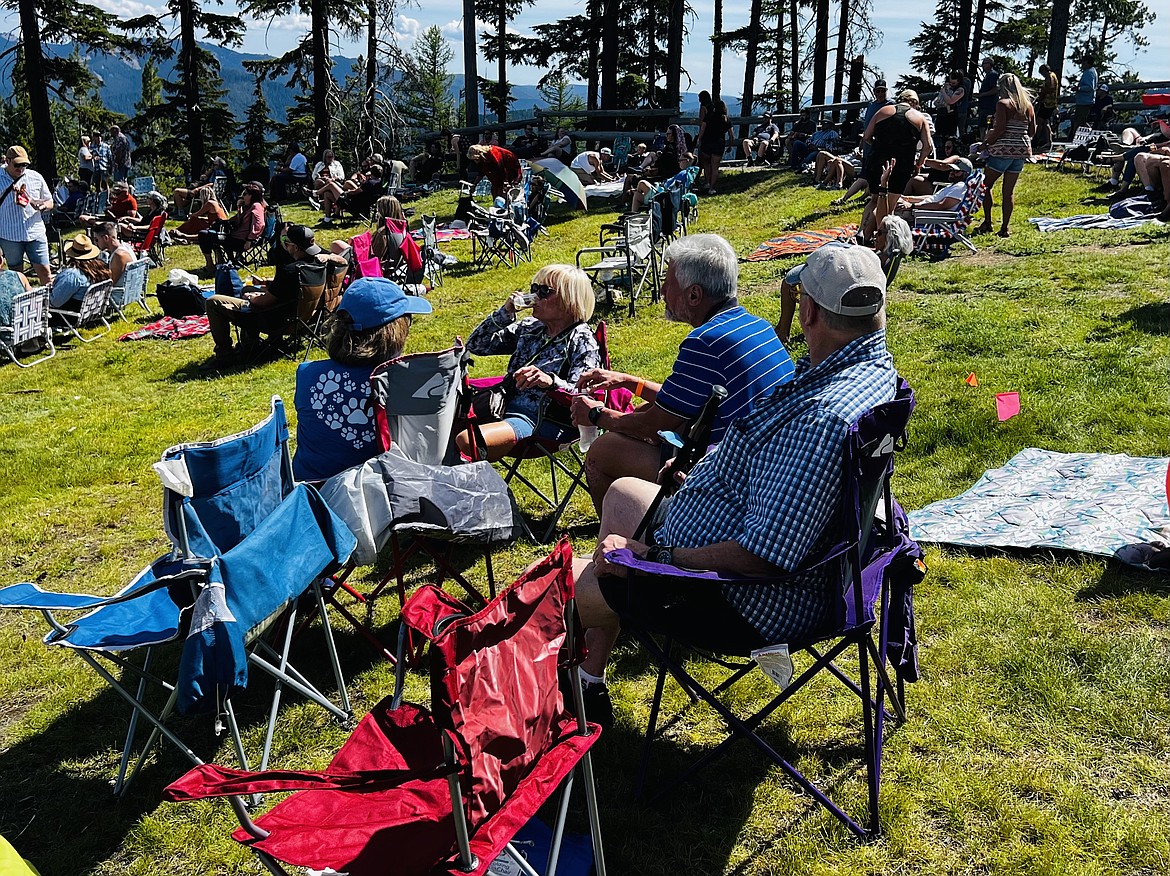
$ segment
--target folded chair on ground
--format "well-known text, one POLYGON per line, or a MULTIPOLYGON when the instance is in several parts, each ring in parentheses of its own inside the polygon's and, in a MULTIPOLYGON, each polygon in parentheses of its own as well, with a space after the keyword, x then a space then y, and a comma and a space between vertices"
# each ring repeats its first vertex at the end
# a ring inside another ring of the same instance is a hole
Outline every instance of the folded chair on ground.
POLYGON ((964 194, 958 205, 952 210, 915 210, 912 232, 916 253, 943 256, 949 254, 950 248, 957 241, 973 253, 978 251, 966 232, 982 204, 984 193, 984 173, 978 170, 968 178, 964 194))
POLYGON ((13 298, 10 324, 0 324, 0 351, 20 367, 27 368, 53 357, 56 353, 49 327, 49 288, 37 286, 20 292, 13 298), (21 362, 18 357, 22 346, 40 340, 49 352, 31 362, 21 362))
POLYGON ((404 626, 430 642, 431 708, 402 701, 404 661, 398 663, 395 695, 374 706, 324 771, 248 773, 212 765, 200 766, 166 789, 166 798, 179 801, 228 796, 242 825, 232 836, 252 850, 272 873, 286 873, 282 864, 359 876, 442 874, 481 876, 500 854, 527 876, 536 873, 510 841, 560 787, 546 874, 555 875, 573 785, 579 775, 584 791, 597 876, 606 874, 590 750, 601 729, 569 714, 558 685, 558 667, 567 667, 575 714, 584 715, 577 665, 582 655, 580 630, 574 612, 570 547, 566 541, 475 614, 443 591, 428 585, 412 596, 403 609, 404 626), (252 822, 239 795, 279 790, 298 791, 252 822))
POLYGON ((217 730, 226 724, 242 764, 248 764, 232 701, 249 684, 249 668, 258 669, 275 679, 260 762, 262 769, 268 763, 280 702, 286 687, 313 701, 343 722, 352 715, 327 616, 322 615, 325 655, 313 655, 320 666, 328 665, 339 692, 337 706, 288 660, 299 599, 309 596, 322 606, 319 578, 336 570, 354 549, 354 538, 311 486, 294 484, 287 448, 288 429, 281 400, 274 396, 270 416, 249 430, 217 441, 178 445, 167 450, 154 468, 163 483, 164 526, 173 549, 142 571, 126 588, 111 597, 46 592, 34 584, 16 584, 0 590, 0 607, 42 611, 51 628, 44 643, 68 649, 93 668, 132 709, 114 790, 123 795, 159 738, 164 737, 196 765, 203 762, 171 727, 173 714, 214 713, 217 730), (164 678, 155 663, 157 648, 180 641, 177 679, 164 678), (127 773, 141 721, 151 728, 132 771, 127 773), (57 619, 58 612, 86 612, 70 622, 57 619))
POLYGON ((631 633, 659 665, 658 679, 649 717, 637 787, 642 792, 655 736, 660 735, 659 718, 666 678, 671 674, 691 697, 711 705, 727 724, 730 735, 659 792, 664 793, 724 753, 737 739, 746 739, 859 838, 872 838, 880 832, 879 797, 885 721, 905 721, 905 683, 918 679, 911 586, 922 578, 921 550, 909 537, 905 517, 889 491, 895 449, 900 448, 914 401, 910 388, 903 381, 895 400, 872 409, 853 424, 845 446, 843 488, 835 544, 808 560, 800 570, 779 578, 738 579, 648 562, 623 549, 606 555, 608 560, 629 570, 621 612, 623 629, 631 633), (761 728, 766 718, 824 671, 832 675, 860 700, 867 787, 867 818, 849 816, 769 742, 761 728), (701 623, 696 603, 715 586, 749 592, 751 588, 830 586, 837 601, 833 627, 804 641, 753 643, 701 623), (758 661, 783 689, 749 717, 739 717, 721 695, 755 669, 754 650, 771 651, 758 661), (673 651, 676 644, 712 653, 733 672, 713 689, 692 675, 673 651), (803 650, 812 663, 794 679, 791 661, 776 652, 783 643, 792 654, 803 650), (856 680, 835 662, 855 649, 859 669, 856 680), (771 660, 781 665, 768 671, 771 660), (738 665, 726 656, 745 660, 738 665))
POLYGON ((89 286, 77 310, 50 307, 51 323, 58 331, 70 333, 83 343, 89 343, 109 333, 111 326, 105 315, 109 311, 113 287, 112 280, 103 280, 89 286), (80 329, 93 327, 99 325, 104 326, 104 330, 88 338, 81 335, 80 329))

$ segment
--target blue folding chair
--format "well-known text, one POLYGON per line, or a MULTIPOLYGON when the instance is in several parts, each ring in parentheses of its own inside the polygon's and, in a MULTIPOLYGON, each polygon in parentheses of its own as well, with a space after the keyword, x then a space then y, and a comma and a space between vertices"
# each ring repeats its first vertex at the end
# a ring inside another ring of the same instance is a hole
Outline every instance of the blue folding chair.
POLYGON ((896 398, 865 413, 853 424, 845 447, 842 498, 832 546, 809 558, 801 569, 783 577, 741 579, 649 562, 624 549, 607 553, 608 562, 628 568, 625 604, 621 609, 622 629, 634 636, 660 667, 650 711, 636 793, 643 789, 654 738, 660 733, 659 718, 666 676, 674 676, 694 702, 702 699, 724 719, 730 734, 659 791, 664 793, 721 755, 738 739, 747 739, 856 836, 867 840, 881 832, 878 808, 885 720, 904 721, 905 683, 917 680, 918 673, 911 590, 924 571, 921 548, 909 538, 907 520, 889 490, 895 452, 901 445, 915 401, 910 387, 902 381, 896 398), (748 717, 739 717, 724 700, 729 689, 759 666, 765 667, 779 643, 757 649, 738 635, 699 625, 695 601, 707 599, 712 587, 753 588, 822 586, 822 576, 836 598, 834 622, 819 634, 784 643, 791 652, 804 651, 812 664, 794 679, 790 675, 782 690, 748 717), (824 670, 860 699, 868 794, 867 818, 863 821, 848 814, 766 740, 759 730, 765 720, 824 670), (733 672, 714 688, 696 679, 672 653, 676 643, 714 654, 717 662, 733 672), (855 647, 858 663, 856 679, 835 663, 855 647), (653 592, 664 586, 674 595, 664 608, 653 592), (759 658, 737 662, 725 658, 759 658))
POLYGON ((0 589, 0 608, 40 610, 51 627, 44 644, 68 648, 96 671, 133 710, 113 791, 124 794, 160 737, 165 737, 195 765, 203 762, 167 723, 176 709, 182 714, 214 711, 217 732, 228 726, 241 763, 248 764, 231 698, 248 685, 250 665, 275 678, 260 764, 267 764, 283 689, 291 688, 346 722, 352 714, 323 600, 319 579, 344 565, 355 545, 354 537, 312 487, 294 482, 287 446, 288 430, 282 400, 273 396, 271 414, 256 427, 221 440, 172 446, 154 467, 164 485, 164 525, 173 549, 141 572, 127 587, 112 597, 48 592, 29 582, 0 589), (289 662, 298 599, 309 592, 317 604, 340 705, 335 704, 289 662), (177 678, 173 684, 151 670, 156 647, 182 639, 177 678), (140 719, 152 728, 132 771, 127 773, 140 719), (157 713, 147 703, 159 686, 167 693, 165 704, 157 713), (85 612, 73 621, 59 621, 55 612, 85 612), (124 670, 119 679, 106 662, 124 670))

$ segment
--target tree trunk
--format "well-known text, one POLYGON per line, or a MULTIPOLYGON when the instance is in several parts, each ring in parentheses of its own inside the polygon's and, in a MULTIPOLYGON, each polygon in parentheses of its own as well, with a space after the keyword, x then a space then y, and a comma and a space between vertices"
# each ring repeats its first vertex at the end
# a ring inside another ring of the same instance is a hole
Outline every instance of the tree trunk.
POLYGON ((958 0, 958 17, 954 42, 948 68, 945 75, 952 71, 964 71, 969 69, 971 62, 969 51, 971 40, 972 12, 972 0, 958 0))
POLYGON ((668 27, 668 37, 666 71, 666 106, 677 111, 680 105, 683 39, 685 7, 684 0, 671 0, 668 27))
POLYGON ((377 131, 375 119, 377 86, 377 0, 367 0, 367 52, 365 76, 364 132, 368 154, 382 151, 375 142, 377 131))
MULTIPOLYGON (((762 0, 752 0, 749 21, 749 32, 747 36, 747 52, 745 66, 744 84, 741 103, 741 115, 749 118, 752 114, 754 100, 754 86, 757 62, 757 48, 760 41, 760 24, 762 4, 762 0)), ((750 125, 746 122, 741 126, 740 139, 746 139, 750 133, 750 125)))
POLYGON ((189 174, 190 180, 198 180, 205 168, 205 151, 198 71, 198 46, 196 41, 194 0, 179 0, 180 49, 179 66, 181 81, 181 90, 184 96, 185 122, 190 165, 189 174))
POLYGON ((790 48, 789 57, 790 69, 791 109, 793 113, 799 112, 800 107, 801 91, 799 71, 800 45, 799 14, 797 0, 790 0, 789 7, 790 31, 790 48))
POLYGON ((31 112, 33 145, 37 167, 45 178, 51 180, 57 176, 57 168, 54 130, 51 115, 47 85, 44 72, 44 59, 37 14, 33 0, 19 0, 19 15, 22 34, 24 71, 31 112))
POLYGON ((466 125, 472 127, 479 126, 479 105, 475 9, 475 0, 463 0, 463 18, 464 32, 463 45, 464 67, 464 92, 466 125))
POLYGON ((776 9, 775 55, 774 59, 775 71, 775 91, 774 110, 779 114, 782 110, 784 67, 784 26, 785 11, 783 5, 778 3, 776 9))
POLYGON ((657 53, 656 48, 658 24, 658 2, 649 2, 646 7, 647 53, 647 89, 646 98, 648 106, 655 107, 657 103, 656 85, 658 76, 657 63, 657 53))
POLYGON ((1050 29, 1046 59, 1048 67, 1057 77, 1058 81, 1063 81, 1063 67, 1070 21, 1071 0, 1053 0, 1050 29))
POLYGON ((600 65, 601 69, 601 98, 600 105, 602 109, 618 109, 617 99, 618 61, 618 45, 619 33, 618 24, 619 0, 605 0, 602 30, 602 39, 600 65))
POLYGON ((497 21, 498 51, 497 66, 497 95, 498 109, 497 120, 502 123, 507 121, 507 98, 508 94, 507 71, 507 35, 506 30, 507 20, 507 5, 506 0, 498 0, 497 21))
POLYGON ((977 7, 973 23, 973 32, 971 53, 969 65, 973 82, 975 78, 976 65, 981 63, 980 55, 986 14, 986 0, 978 0, 977 7))
POLYGON ((324 150, 332 147, 331 136, 332 119, 329 109, 330 74, 331 62, 329 53, 328 10, 325 0, 313 0, 311 7, 313 81, 314 85, 312 98, 317 156, 324 150))
MULTIPOLYGON (((840 13, 837 37, 833 97, 834 104, 841 102, 843 95, 846 60, 845 56, 847 31, 849 24, 850 5, 849 0, 840 0, 840 13)), ((840 112, 834 114, 834 122, 840 122, 840 112)))
POLYGON ((813 75, 811 102, 815 105, 824 104, 826 92, 829 19, 830 4, 829 0, 816 0, 813 69, 813 75))
POLYGON ((714 101, 719 100, 721 91, 722 59, 722 47, 719 41, 722 33, 723 21, 723 0, 714 0, 713 40, 712 77, 711 93, 714 101))
POLYGON ((602 0, 588 0, 586 7, 590 30, 587 49, 588 55, 587 110, 597 110, 599 106, 599 82, 600 72, 599 68, 601 27, 599 22, 604 9, 602 0))

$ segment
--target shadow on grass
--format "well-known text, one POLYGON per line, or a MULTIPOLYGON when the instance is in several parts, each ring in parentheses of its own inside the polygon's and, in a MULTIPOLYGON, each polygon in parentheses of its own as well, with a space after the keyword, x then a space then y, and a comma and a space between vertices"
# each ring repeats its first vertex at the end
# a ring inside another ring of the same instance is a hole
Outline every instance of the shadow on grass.
MULTIPOLYGON (((113 690, 103 685, 97 695, 65 711, 38 733, 0 752, 0 832, 45 876, 69 876, 89 872, 116 854, 126 837, 161 802, 162 789, 192 767, 190 761, 167 741, 155 748, 123 799, 113 797, 112 788, 130 709, 113 690)), ((257 758, 273 687, 268 676, 253 669, 250 688, 235 702, 237 715, 251 758, 257 758)), ((337 699, 319 627, 315 626, 293 644, 293 658, 306 677, 333 700, 337 699)), ((228 738, 214 735, 212 714, 173 718, 168 724, 202 760, 215 760, 228 738)), ((356 677, 378 659, 372 649, 335 619, 335 638, 346 679, 356 677)), ((154 668, 162 677, 175 678, 179 648, 164 649, 154 668)), ((281 707, 301 702, 300 696, 286 689, 281 707)), ((133 765, 146 736, 140 721, 133 765)), ((147 698, 152 709, 161 707, 160 697, 147 698)), ((226 762, 236 766, 234 753, 226 762)))
POLYGON ((1114 598, 1133 593, 1139 593, 1162 597, 1170 596, 1170 574, 1153 572, 1113 561, 1106 563, 1105 569, 1099 580, 1090 586, 1082 589, 1076 595, 1077 601, 1091 601, 1103 598, 1114 598))
POLYGON ((1161 302, 1143 304, 1125 311, 1118 316, 1117 320, 1131 323, 1135 329, 1150 334, 1165 335, 1170 334, 1170 303, 1161 302))

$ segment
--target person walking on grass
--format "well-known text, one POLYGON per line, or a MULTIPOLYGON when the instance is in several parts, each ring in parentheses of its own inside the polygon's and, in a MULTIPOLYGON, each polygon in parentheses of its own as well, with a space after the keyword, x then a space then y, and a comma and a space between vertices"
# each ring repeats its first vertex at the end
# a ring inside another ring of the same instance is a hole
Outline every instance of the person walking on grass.
POLYGON ((990 233, 992 229, 993 185, 1002 176, 1004 180, 1003 187, 1002 221, 998 235, 1004 238, 1010 236, 1009 225, 1014 206, 1014 192, 1018 178, 1031 154, 1031 140, 1036 131, 1035 111, 1028 91, 1014 74, 1005 74, 999 78, 998 92, 999 98, 996 107, 992 127, 983 144, 989 155, 986 161, 985 192, 983 203, 984 221, 978 229, 978 233, 990 233))

